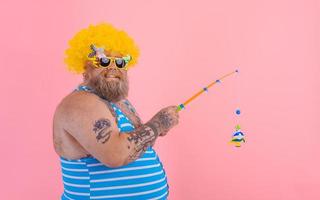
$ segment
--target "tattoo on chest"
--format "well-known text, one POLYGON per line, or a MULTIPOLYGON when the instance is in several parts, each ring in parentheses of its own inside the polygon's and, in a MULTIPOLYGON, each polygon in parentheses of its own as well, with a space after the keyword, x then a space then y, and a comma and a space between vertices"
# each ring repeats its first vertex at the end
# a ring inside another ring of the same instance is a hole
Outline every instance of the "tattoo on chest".
POLYGON ((107 142, 110 138, 111 134, 112 131, 110 130, 111 124, 110 120, 101 118, 103 119, 96 120, 93 127, 93 131, 95 132, 97 141, 103 143, 103 144, 107 142))
POLYGON ((130 111, 135 114, 136 114, 136 110, 135 109, 132 105, 127 99, 125 102, 124 100, 124 102, 127 106, 130 111))
POLYGON ((129 104, 130 106, 126 103, 128 101, 120 103, 117 105, 121 110, 130 120, 134 125, 136 128, 141 126, 142 124, 142 122, 137 112, 136 112, 131 104, 129 104))

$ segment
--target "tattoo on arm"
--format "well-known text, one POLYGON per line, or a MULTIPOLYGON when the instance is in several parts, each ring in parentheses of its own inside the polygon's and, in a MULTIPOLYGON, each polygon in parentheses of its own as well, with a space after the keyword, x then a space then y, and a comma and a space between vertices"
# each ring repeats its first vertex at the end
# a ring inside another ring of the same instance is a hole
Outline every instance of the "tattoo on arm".
POLYGON ((132 146, 134 147, 131 151, 127 161, 125 162, 127 163, 131 162, 137 159, 146 151, 149 146, 153 146, 155 142, 155 141, 160 134, 165 133, 172 127, 173 123, 173 119, 169 117, 169 116, 165 111, 159 113, 155 116, 147 123, 135 131, 136 132, 131 133, 129 137, 127 138, 130 144, 128 147, 129 150, 131 145, 132 146))
POLYGON ((165 111, 161 111, 163 112, 159 112, 152 120, 153 123, 152 124, 158 133, 158 135, 165 135, 170 129, 173 125, 174 123, 173 118, 169 117, 168 113, 165 111))
POLYGON ((130 150, 130 145, 132 146, 133 144, 133 147, 126 162, 127 163, 129 163, 137 159, 146 151, 148 147, 153 145, 158 136, 158 130, 154 128, 154 124, 152 123, 146 123, 148 124, 144 125, 131 134, 130 135, 127 139, 128 140, 130 144, 128 147, 130 150))
POLYGON ((93 126, 93 131, 95 132, 97 141, 102 143, 103 144, 107 142, 110 138, 111 134, 112 131, 110 130, 111 124, 110 120, 102 118, 96 121, 95 122, 93 126))
POLYGON ((171 118, 164 112, 160 112, 159 115, 159 121, 161 125, 162 125, 165 130, 171 129, 169 128, 171 127, 173 123, 172 118, 171 118))

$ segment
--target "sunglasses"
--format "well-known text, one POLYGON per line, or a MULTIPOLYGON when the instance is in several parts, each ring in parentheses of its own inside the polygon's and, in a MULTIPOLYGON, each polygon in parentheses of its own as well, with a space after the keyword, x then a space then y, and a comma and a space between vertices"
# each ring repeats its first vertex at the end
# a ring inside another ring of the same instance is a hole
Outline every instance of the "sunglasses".
POLYGON ((106 56, 104 53, 104 48, 99 48, 97 47, 93 44, 91 44, 90 47, 92 51, 88 56, 88 59, 92 61, 95 67, 101 68, 105 68, 109 66, 113 61, 118 68, 127 70, 128 69, 127 66, 128 62, 131 61, 132 57, 129 55, 125 56, 121 58, 113 57, 106 56))
POLYGON ((118 68, 127 70, 127 65, 131 58, 130 56, 123 57, 121 58, 113 57, 103 56, 105 57, 97 58, 99 57, 89 58, 89 60, 93 61, 94 66, 100 68, 105 68, 111 65, 111 64, 113 61, 118 68))

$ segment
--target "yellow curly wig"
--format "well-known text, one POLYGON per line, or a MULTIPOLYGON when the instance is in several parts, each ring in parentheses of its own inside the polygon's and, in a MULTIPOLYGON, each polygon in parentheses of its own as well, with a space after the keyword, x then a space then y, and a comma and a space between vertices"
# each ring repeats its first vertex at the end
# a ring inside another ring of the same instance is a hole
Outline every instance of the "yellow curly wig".
POLYGON ((103 47, 106 51, 116 52, 120 53, 124 55, 129 55, 133 58, 128 64, 128 68, 132 67, 133 65, 137 63, 137 59, 139 55, 139 50, 131 37, 127 33, 122 30, 117 29, 110 24, 105 23, 101 23, 96 25, 89 25, 89 27, 81 30, 69 41, 69 48, 65 52, 66 56, 64 60, 67 65, 68 70, 78 74, 83 73, 86 60, 89 53, 91 53, 90 45, 93 44, 99 47, 103 47))

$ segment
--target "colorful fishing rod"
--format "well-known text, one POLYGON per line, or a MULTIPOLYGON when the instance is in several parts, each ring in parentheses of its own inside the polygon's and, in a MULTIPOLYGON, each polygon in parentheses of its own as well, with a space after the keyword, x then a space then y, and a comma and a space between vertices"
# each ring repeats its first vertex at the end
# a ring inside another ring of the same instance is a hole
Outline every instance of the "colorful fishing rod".
POLYGON ((195 94, 186 101, 178 106, 177 105, 177 110, 180 111, 184 109, 187 104, 188 104, 195 99, 204 92, 208 92, 208 89, 213 86, 213 85, 217 83, 221 83, 221 80, 225 79, 227 77, 239 72, 240 71, 236 70, 234 71, 229 73, 223 76, 215 81, 211 83, 207 86, 205 87, 200 91, 195 94))
MULTIPOLYGON (((200 91, 195 94, 186 101, 178 106, 177 107, 177 111, 179 112, 185 108, 185 106, 202 94, 204 92, 208 92, 208 88, 212 87, 213 85, 217 83, 221 83, 221 80, 225 79, 227 77, 239 72, 240 71, 236 70, 223 76, 215 81, 211 83, 200 91)), ((235 127, 235 132, 233 132, 231 141, 228 142, 236 147, 241 147, 241 144, 245 142, 246 141, 244 137, 245 137, 243 131, 242 132, 240 126, 238 123, 235 127)), ((236 112, 237 116, 239 116, 241 112, 240 113, 240 109, 237 109, 236 112)))

